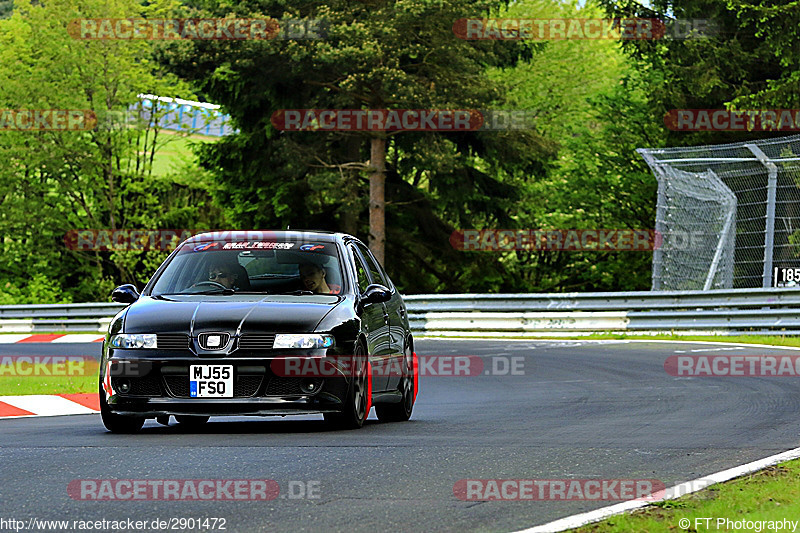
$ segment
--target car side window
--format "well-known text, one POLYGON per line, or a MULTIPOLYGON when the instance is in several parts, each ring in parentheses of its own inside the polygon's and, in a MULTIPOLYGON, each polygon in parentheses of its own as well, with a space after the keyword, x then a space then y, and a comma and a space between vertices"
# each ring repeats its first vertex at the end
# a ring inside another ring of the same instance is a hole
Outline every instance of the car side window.
POLYGON ((359 253, 355 249, 351 247, 351 252, 354 258, 359 290, 362 294, 366 289, 369 284, 370 284, 369 279, 365 265, 364 265, 359 253))
POLYGON ((393 291, 394 290, 394 286, 385 269, 381 264, 376 261, 376 263, 381 272, 382 276, 385 281, 385 286, 391 290, 393 291))
POLYGON ((377 264, 377 262, 372 256, 368 249, 362 245, 356 245, 364 258, 374 283, 378 283, 388 287, 388 284, 380 268, 377 264))

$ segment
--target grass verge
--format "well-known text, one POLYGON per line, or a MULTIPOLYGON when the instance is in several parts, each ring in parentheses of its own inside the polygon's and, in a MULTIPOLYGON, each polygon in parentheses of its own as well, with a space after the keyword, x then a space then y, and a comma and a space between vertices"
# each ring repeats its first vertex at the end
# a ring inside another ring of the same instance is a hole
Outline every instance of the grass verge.
MULTIPOLYGON (((528 340, 532 341, 541 340, 563 340, 567 341, 586 340, 661 340, 718 342, 752 344, 767 344, 779 346, 800 347, 800 336, 749 335, 728 336, 718 335, 692 336, 664 334, 660 335, 597 334, 577 336, 543 336, 539 337, 523 336, 505 336, 500 338, 489 335, 469 337, 467 338, 479 340, 493 339, 528 340)), ((463 339, 468 337, 451 337, 429 336, 419 335, 414 338, 421 339, 463 339)), ((797 532, 800 533, 800 526, 797 532)))
POLYGON ((666 335, 650 335, 646 336, 638 335, 607 335, 600 334, 583 337, 578 337, 572 338, 572 340, 587 339, 620 339, 643 340, 665 340, 688 341, 724 342, 733 343, 756 344, 767 344, 781 346, 800 347, 800 336, 749 335, 727 336, 696 336, 666 335))
MULTIPOLYGON (((793 460, 741 477, 677 499, 658 502, 635 512, 616 516, 572 530, 580 533, 617 532, 676 532, 685 531, 694 532, 717 531, 786 531, 784 520, 796 522, 796 531, 800 531, 800 460, 793 460)), ((792 531, 794 526, 788 525, 788 531, 792 531)))
POLYGON ((0 356, 0 396, 68 394, 77 393, 97 393, 98 387, 99 363, 86 360, 77 373, 65 371, 61 368, 50 365, 42 366, 19 365, 9 361, 0 356), (29 372, 33 375, 19 375, 24 372, 29 372))
POLYGON ((200 143, 209 143, 218 141, 220 137, 214 137, 196 134, 192 135, 181 134, 168 130, 162 130, 158 133, 161 137, 161 143, 154 157, 152 170, 154 175, 159 176, 165 176, 173 172, 178 171, 196 158, 191 146, 200 143))

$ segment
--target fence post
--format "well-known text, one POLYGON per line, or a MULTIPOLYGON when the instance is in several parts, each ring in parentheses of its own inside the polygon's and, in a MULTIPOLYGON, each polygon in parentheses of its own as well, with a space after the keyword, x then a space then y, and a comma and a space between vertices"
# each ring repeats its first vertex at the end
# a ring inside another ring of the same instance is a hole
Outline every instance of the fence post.
POLYGON ((732 228, 732 222, 735 209, 727 214, 725 223, 718 242, 714 257, 705 282, 704 285, 703 290, 710 290, 712 284, 718 268, 723 249, 724 243, 728 236, 732 228))
POLYGON ((640 154, 656 176, 658 187, 657 192, 656 219, 654 241, 654 245, 652 257, 652 269, 651 290, 655 291, 660 290, 663 286, 662 277, 662 255, 663 251, 665 227, 664 220, 664 213, 666 202, 666 194, 665 190, 667 186, 665 178, 661 172, 657 162, 653 156, 644 149, 635 150, 640 154), (660 246, 655 246, 659 241, 660 234, 660 246))
POLYGON ((767 208, 765 226, 764 253, 764 261, 762 275, 762 288, 771 288, 773 258, 774 238, 774 228, 776 204, 777 178, 777 167, 757 145, 753 144, 747 144, 745 145, 768 170, 767 208))

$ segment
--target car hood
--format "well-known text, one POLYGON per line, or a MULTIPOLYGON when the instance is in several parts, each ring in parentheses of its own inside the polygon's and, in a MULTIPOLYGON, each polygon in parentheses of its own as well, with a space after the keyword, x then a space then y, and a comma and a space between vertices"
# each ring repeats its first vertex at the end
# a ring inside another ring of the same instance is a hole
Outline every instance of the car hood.
POLYGON ((337 296, 329 295, 298 296, 278 295, 265 296, 249 295, 212 296, 208 295, 177 295, 157 298, 144 296, 128 307, 123 328, 125 333, 186 333, 194 336, 204 332, 227 332, 231 334, 254 332, 311 332, 325 315, 344 299, 337 296))

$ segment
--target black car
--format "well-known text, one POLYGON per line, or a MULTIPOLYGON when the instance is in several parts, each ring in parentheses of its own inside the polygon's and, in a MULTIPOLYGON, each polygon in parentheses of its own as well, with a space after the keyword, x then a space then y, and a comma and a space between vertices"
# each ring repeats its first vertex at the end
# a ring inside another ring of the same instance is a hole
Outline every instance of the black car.
POLYGON ((137 432, 149 417, 167 425, 172 414, 181 425, 204 424, 211 415, 282 415, 319 413, 336 428, 360 428, 374 405, 380 421, 404 421, 410 419, 417 391, 417 363, 404 302, 383 269, 363 243, 350 235, 339 233, 285 231, 273 232, 236 231, 199 234, 181 243, 160 266, 140 295, 133 285, 122 285, 113 291, 112 301, 130 304, 113 318, 103 344, 99 392, 103 425, 112 432, 137 432))

